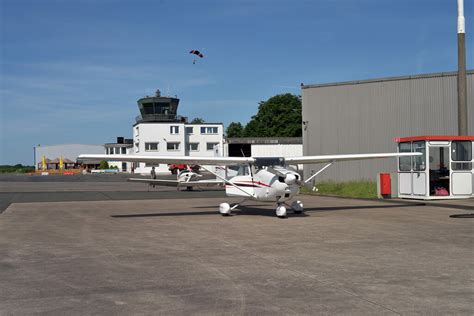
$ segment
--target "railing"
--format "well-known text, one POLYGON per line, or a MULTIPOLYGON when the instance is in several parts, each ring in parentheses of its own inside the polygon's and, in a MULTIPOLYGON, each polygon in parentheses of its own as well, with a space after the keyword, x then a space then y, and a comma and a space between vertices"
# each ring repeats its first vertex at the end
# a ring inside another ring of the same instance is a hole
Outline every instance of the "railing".
POLYGON ((186 118, 179 115, 173 114, 147 114, 143 116, 142 115, 138 115, 135 119, 136 123, 147 122, 155 122, 170 121, 175 122, 177 121, 182 122, 186 121, 186 118))

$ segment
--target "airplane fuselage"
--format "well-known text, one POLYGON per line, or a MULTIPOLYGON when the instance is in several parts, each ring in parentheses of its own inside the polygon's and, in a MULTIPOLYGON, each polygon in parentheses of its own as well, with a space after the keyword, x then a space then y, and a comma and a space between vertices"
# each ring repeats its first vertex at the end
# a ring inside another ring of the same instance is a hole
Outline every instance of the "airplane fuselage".
POLYGON ((268 202, 274 202, 281 203, 290 200, 299 193, 300 186, 297 182, 299 175, 293 171, 285 169, 278 170, 278 174, 273 173, 265 169, 261 169, 253 175, 234 176, 229 182, 233 184, 226 183, 226 194, 229 196, 237 196, 259 201, 268 202))

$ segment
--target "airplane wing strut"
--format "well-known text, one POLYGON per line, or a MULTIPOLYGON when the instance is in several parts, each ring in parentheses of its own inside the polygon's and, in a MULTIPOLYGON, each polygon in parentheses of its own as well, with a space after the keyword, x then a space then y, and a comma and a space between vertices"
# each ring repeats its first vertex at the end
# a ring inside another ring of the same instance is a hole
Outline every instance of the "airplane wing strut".
POLYGON ((314 174, 306 180, 305 179, 304 183, 308 183, 310 181, 319 174, 323 172, 326 169, 332 165, 335 161, 334 159, 332 162, 331 160, 331 162, 327 164, 314 174))

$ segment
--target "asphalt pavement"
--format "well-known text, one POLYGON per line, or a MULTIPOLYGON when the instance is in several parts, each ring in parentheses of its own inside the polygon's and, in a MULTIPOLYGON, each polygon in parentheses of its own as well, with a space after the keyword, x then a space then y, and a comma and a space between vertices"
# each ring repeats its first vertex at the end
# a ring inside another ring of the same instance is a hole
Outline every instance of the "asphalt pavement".
POLYGON ((277 219, 273 205, 247 202, 230 217, 219 216, 217 209, 219 203, 238 201, 224 196, 222 191, 179 192, 167 187, 151 192, 137 188, 129 196, 125 190, 131 183, 112 180, 95 182, 86 180, 82 182, 54 182, 45 187, 43 182, 18 184, 9 194, 26 194, 31 200, 14 200, 0 216, 0 315, 23 315, 36 314, 59 315, 186 315, 190 314, 209 315, 312 315, 316 314, 335 315, 474 315, 474 309, 474 219, 450 217, 464 212, 458 209, 434 207, 427 204, 394 203, 312 196, 300 196, 305 206, 305 213, 300 215, 289 213, 288 219, 277 219), (59 201, 58 193, 74 195, 75 200, 59 201), (148 194, 155 196, 151 199, 131 199, 148 194), (43 200, 32 198, 38 191, 43 200), (91 201, 93 192, 101 196, 91 201))

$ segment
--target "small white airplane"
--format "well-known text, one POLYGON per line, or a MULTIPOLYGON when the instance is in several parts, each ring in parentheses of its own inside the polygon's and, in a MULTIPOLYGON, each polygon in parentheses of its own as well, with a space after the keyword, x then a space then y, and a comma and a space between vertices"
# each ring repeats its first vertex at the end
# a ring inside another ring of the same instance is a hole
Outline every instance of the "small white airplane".
POLYGON ((216 179, 198 180, 203 176, 189 169, 185 169, 178 172, 177 176, 177 180, 155 179, 133 178, 129 178, 128 181, 135 182, 146 183, 153 186, 157 185, 177 187, 178 188, 186 187, 187 190, 192 190, 193 187, 213 186, 222 185, 226 182, 216 179))
MULTIPOLYGON (((412 156, 422 155, 416 152, 413 153, 389 153, 332 155, 290 157, 226 157, 154 156, 126 155, 114 155, 113 161, 139 162, 171 164, 179 164, 198 165, 203 169, 213 174, 225 183, 226 195, 233 197, 240 197, 244 199, 232 206, 226 202, 219 204, 219 211, 223 216, 227 216, 244 201, 249 200, 276 203, 276 215, 280 218, 285 218, 287 214, 287 209, 285 205, 293 209, 294 213, 298 214, 304 212, 302 201, 294 200, 291 204, 287 204, 299 193, 300 188, 337 161, 344 161, 412 156), (296 170, 289 166, 301 164, 315 164, 318 163, 326 163, 326 165, 307 179, 303 180, 296 170), (210 165, 221 166, 239 166, 238 173, 229 179, 205 167, 210 165)), ((84 154, 79 156, 77 160, 108 160, 112 159, 109 155, 94 155, 84 154)))

